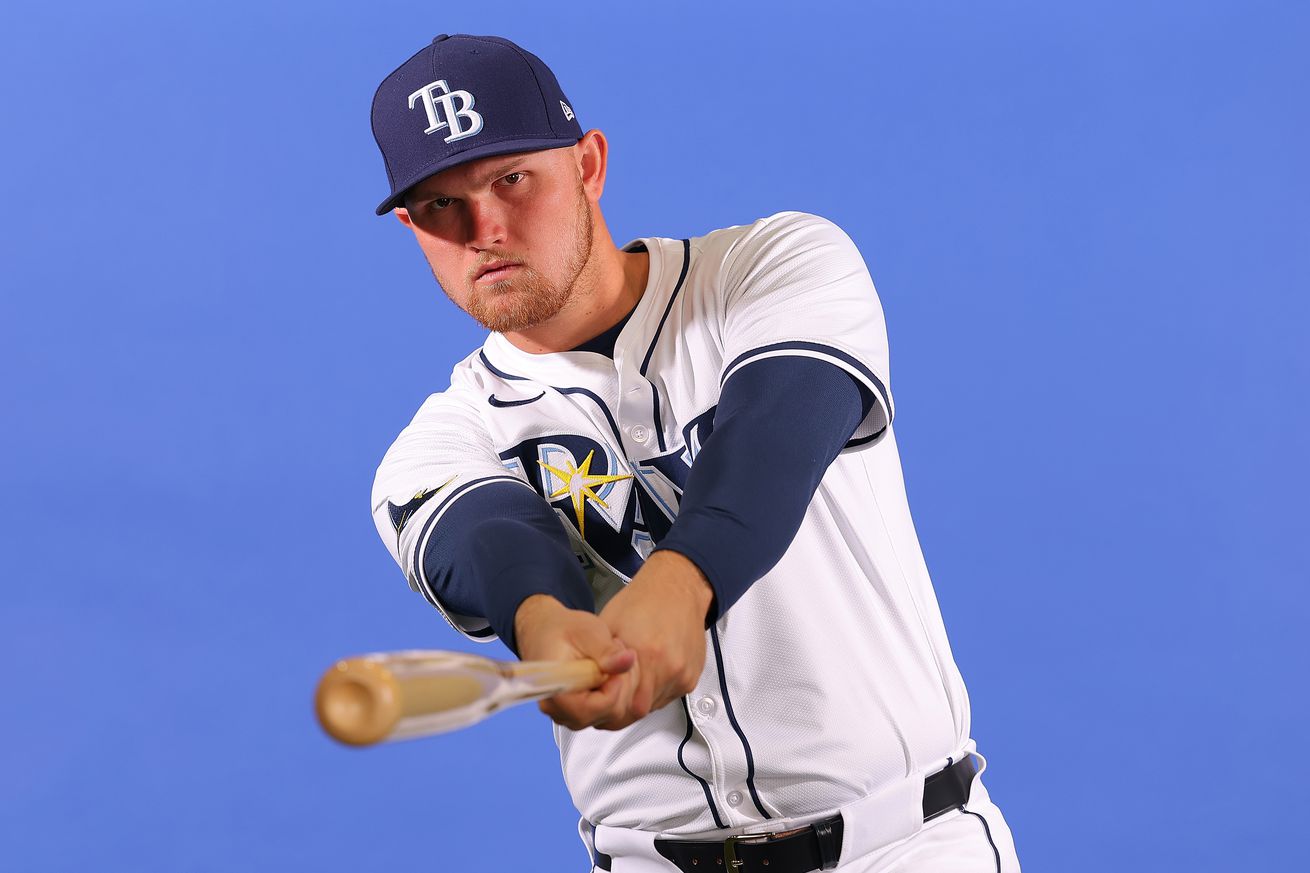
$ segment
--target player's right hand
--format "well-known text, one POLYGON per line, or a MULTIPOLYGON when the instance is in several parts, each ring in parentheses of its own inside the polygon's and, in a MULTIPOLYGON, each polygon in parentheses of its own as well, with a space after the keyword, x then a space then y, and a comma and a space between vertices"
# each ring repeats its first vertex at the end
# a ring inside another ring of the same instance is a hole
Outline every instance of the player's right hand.
POLYGON ((515 615, 515 637, 522 660, 568 660, 587 658, 595 660, 606 679, 593 690, 562 693, 539 701, 539 709, 557 723, 574 731, 589 727, 604 728, 608 722, 626 722, 639 676, 635 652, 614 636, 605 622, 591 612, 569 609, 553 597, 539 594, 526 598, 515 615))

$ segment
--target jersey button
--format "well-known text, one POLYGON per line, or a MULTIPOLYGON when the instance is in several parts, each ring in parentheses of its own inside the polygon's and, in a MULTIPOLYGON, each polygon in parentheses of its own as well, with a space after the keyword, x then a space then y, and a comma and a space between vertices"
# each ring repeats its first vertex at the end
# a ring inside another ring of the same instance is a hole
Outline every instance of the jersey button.
POLYGON ((713 698, 706 696, 697 701, 697 709, 703 714, 707 716, 712 716, 716 709, 716 703, 713 698))
POLYGON ((733 807, 739 806, 744 799, 742 793, 738 791, 730 791, 726 798, 728 804, 733 807))
POLYGON ((640 443, 645 443, 649 438, 649 432, 643 425, 636 425, 631 430, 630 434, 633 440, 640 443))

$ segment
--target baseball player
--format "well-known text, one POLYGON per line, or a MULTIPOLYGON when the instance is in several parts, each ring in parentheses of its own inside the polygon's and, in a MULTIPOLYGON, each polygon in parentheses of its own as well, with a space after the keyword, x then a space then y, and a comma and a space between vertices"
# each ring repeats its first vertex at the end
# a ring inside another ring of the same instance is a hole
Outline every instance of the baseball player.
POLYGON ((498 638, 523 659, 593 658, 607 676, 600 687, 545 700, 593 869, 612 871, 1018 871, 1010 830, 979 779, 984 763, 970 738, 969 706, 909 515, 897 449, 883 314, 866 266, 848 236, 821 217, 789 211, 688 239, 649 236, 616 246, 598 205, 606 182, 608 143, 600 130, 583 131, 572 105, 543 61, 504 38, 442 34, 386 77, 373 98, 372 123, 391 186, 377 213, 393 212, 414 235, 446 296, 490 331, 485 343, 456 366, 447 389, 431 396, 387 452, 377 472, 372 507, 378 531, 409 581, 457 630, 476 641, 498 638))

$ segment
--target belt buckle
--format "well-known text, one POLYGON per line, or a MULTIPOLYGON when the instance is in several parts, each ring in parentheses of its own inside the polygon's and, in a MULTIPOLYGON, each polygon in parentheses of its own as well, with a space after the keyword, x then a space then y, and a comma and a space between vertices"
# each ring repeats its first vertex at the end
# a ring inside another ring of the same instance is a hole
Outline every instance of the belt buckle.
MULTIPOLYGON (((736 853, 736 845, 739 841, 750 837, 736 836, 729 836, 724 842, 724 858, 725 868, 729 871, 735 870, 743 865, 744 861, 737 858, 736 853)), ((754 835, 757 839, 759 835, 754 835)))

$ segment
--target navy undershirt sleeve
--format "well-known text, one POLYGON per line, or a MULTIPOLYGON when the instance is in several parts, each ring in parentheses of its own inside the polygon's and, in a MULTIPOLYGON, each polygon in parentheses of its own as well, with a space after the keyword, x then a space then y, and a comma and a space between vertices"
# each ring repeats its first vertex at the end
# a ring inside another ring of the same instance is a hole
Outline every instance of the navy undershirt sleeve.
POLYGON ((424 573, 439 601, 448 611, 463 615, 485 617, 498 636, 517 656, 518 650, 514 634, 514 618, 520 604, 528 597, 538 593, 551 595, 569 608, 594 611, 594 596, 557 516, 539 495, 513 482, 494 482, 470 491, 448 507, 434 529, 423 557, 424 573))
POLYGON ((830 363, 806 357, 788 356, 754 360, 732 375, 722 388, 712 431, 693 463, 676 520, 667 536, 656 547, 682 553, 703 571, 716 596, 707 621, 712 623, 781 559, 800 527, 807 508, 825 472, 873 406, 873 394, 847 372, 830 363))

